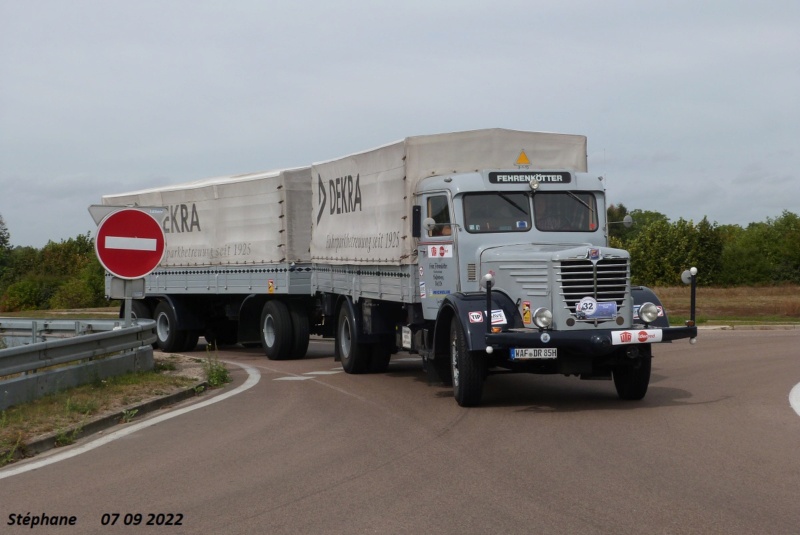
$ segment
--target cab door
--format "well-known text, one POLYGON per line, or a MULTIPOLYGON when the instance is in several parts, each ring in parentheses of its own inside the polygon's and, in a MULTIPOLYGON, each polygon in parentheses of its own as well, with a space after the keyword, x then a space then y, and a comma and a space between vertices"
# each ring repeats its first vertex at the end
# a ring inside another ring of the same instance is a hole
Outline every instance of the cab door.
POLYGON ((459 291, 460 287, 458 275, 457 246, 457 228, 452 219, 452 201, 448 192, 422 194, 422 218, 432 218, 435 222, 435 227, 429 230, 423 229, 418 245, 419 294, 423 309, 423 318, 431 320, 436 318, 441 302, 447 295, 459 291))

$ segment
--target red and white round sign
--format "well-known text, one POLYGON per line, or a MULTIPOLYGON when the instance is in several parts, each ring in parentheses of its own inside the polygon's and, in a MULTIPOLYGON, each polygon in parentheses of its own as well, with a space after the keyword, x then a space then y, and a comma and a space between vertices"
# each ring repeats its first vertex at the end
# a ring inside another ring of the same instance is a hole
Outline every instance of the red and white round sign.
POLYGON ((135 279, 144 277, 150 273, 161 263, 165 250, 165 235, 158 221, 145 211, 133 208, 125 208, 114 212, 105 217, 98 226, 95 248, 99 261, 109 273, 123 279, 135 279))

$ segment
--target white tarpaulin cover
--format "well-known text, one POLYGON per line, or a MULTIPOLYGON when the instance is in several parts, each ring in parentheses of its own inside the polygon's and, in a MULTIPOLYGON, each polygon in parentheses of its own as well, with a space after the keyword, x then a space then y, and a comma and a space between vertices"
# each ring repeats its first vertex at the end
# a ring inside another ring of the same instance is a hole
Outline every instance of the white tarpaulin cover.
POLYGON ((585 136, 516 131, 501 129, 481 130, 412 137, 381 147, 335 160, 312 165, 313 226, 311 246, 312 262, 335 264, 374 264, 393 265, 413 263, 414 241, 411 236, 411 216, 414 191, 419 180, 429 176, 489 169, 504 170, 521 166, 522 152, 532 169, 587 171, 587 145, 585 136))
POLYGON ((214 266, 309 261, 310 223, 310 196, 311 182, 310 167, 208 179, 182 184, 102 197, 103 205, 164 206, 169 211, 163 223, 166 239, 166 252, 161 267, 196 266, 214 266))

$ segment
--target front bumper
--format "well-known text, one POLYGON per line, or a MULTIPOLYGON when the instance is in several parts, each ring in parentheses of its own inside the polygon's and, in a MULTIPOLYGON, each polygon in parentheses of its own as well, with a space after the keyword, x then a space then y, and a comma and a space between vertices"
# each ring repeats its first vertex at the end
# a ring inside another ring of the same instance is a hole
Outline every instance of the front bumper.
POLYGON ((552 348, 563 349, 573 353, 587 352, 599 356, 608 354, 623 346, 668 342, 680 339, 697 337, 697 327, 648 328, 643 326, 635 326, 627 329, 616 329, 560 331, 529 329, 514 329, 498 333, 485 333, 486 347, 490 346, 495 350, 504 350, 514 348, 552 348))

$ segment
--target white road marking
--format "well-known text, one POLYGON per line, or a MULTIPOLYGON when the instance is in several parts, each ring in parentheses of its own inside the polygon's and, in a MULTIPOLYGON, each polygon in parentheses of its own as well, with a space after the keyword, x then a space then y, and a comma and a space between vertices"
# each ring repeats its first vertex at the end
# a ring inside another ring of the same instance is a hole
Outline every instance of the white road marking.
POLYGON ((107 236, 105 238, 105 248, 108 249, 134 250, 141 251, 157 251, 157 240, 148 238, 125 237, 107 236))
POLYGON ((303 375, 331 375, 340 373, 344 373, 342 369, 337 369, 339 370, 325 371, 317 371, 307 372, 303 375))
POLYGON ((69 449, 46 458, 17 466, 6 470, 0 470, 0 479, 2 479, 40 468, 54 463, 74 457, 146 428, 170 419, 224 400, 228 398, 241 393, 253 387, 260 381, 261 373, 255 368, 244 364, 224 361, 230 364, 234 364, 241 367, 248 373, 248 377, 242 385, 228 392, 219 395, 202 402, 169 412, 156 417, 139 422, 77 447, 69 449))
POLYGON ((301 381, 313 379, 313 377, 307 376, 287 376, 283 377, 275 378, 274 381, 301 381))
POLYGON ((790 404, 797 414, 800 415, 800 383, 799 383, 793 387, 794 388, 790 391, 789 398, 790 404))

